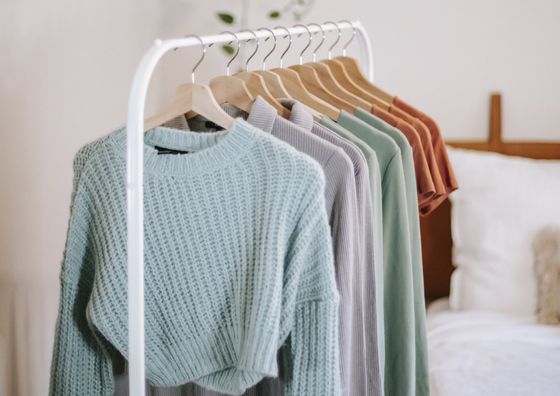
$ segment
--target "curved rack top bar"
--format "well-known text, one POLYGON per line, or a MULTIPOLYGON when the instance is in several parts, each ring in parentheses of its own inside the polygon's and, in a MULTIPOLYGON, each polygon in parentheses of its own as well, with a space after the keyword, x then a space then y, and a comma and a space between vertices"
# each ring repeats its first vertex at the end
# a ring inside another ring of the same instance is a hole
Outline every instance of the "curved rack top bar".
MULTIPOLYGON (((164 40, 156 40, 150 49, 144 55, 135 73, 129 96, 127 124, 127 210, 128 292, 128 341, 129 395, 145 396, 144 324, 144 239, 143 164, 144 111, 148 87, 153 72, 160 59, 171 49, 200 46, 200 41, 192 37, 164 40)), ((360 22, 352 22, 353 27, 348 24, 340 24, 339 27, 342 31, 355 29, 361 53, 361 64, 367 76, 373 80, 373 56, 369 38, 366 31, 360 22)), ((232 39, 228 33, 201 37, 205 44, 227 43, 232 39)), ((306 32, 303 27, 294 27, 288 29, 292 36, 306 32)), ((248 32, 242 32, 237 34, 240 41, 255 38, 248 32)), ((259 38, 269 37, 271 33, 265 30, 258 30, 253 33, 259 38)), ((338 30, 333 24, 320 25, 325 32, 338 30)), ((285 29, 271 29, 276 37, 285 37, 285 29)), ((320 31, 316 24, 308 27, 313 32, 320 31)))

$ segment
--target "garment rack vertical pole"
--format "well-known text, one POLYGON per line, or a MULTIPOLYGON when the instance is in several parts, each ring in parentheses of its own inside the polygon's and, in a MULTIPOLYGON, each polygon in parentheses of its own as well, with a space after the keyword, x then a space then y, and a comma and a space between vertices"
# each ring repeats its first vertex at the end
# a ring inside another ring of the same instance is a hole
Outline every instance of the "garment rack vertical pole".
MULTIPOLYGON (((144 238, 143 167, 144 119, 145 101, 150 80, 157 63, 169 50, 200 45, 200 41, 192 37, 165 40, 156 40, 152 46, 145 54, 136 70, 129 95, 127 126, 127 225, 128 237, 127 242, 128 264, 128 351, 129 395, 145 396, 144 324, 144 238)), ((339 23, 338 28, 343 31, 351 30, 355 32, 360 46, 361 64, 367 76, 373 80, 373 57, 369 37, 361 22, 339 23)), ((227 43, 232 39, 228 33, 201 37, 205 44, 227 43)), ((289 28, 290 35, 295 36, 307 32, 303 26, 289 28)), ((255 38, 250 32, 242 32, 237 34, 240 42, 255 38)), ((259 39, 269 37, 271 32, 263 30, 253 32, 259 39)), ((319 26, 326 32, 337 30, 334 24, 328 23, 319 26)), ((272 29, 273 36, 282 37, 287 33, 282 29, 272 29)), ((316 25, 310 25, 309 30, 315 33, 321 29, 316 25)))

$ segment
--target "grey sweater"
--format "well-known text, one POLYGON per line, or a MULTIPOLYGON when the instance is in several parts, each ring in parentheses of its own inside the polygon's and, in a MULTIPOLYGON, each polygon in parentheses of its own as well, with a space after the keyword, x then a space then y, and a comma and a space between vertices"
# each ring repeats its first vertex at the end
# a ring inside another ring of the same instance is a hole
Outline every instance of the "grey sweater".
MULTIPOLYGON (((353 367, 345 373, 350 376, 348 381, 352 383, 352 395, 383 395, 383 385, 381 379, 383 375, 384 328, 383 324, 382 287, 376 287, 377 270, 381 270, 383 265, 381 243, 376 244, 380 247, 375 251, 374 234, 374 226, 376 219, 381 225, 381 218, 374 218, 372 189, 370 183, 370 176, 379 179, 379 174, 374 172, 370 175, 367 161, 364 155, 356 145, 323 126, 313 122, 312 116, 305 106, 292 100, 281 99, 282 104, 291 109, 290 120, 310 132, 314 135, 343 149, 351 159, 354 166, 354 177, 358 199, 358 220, 360 239, 359 254, 361 265, 360 276, 355 278, 355 286, 360 285, 364 305, 363 316, 365 343, 364 353, 355 352, 353 356, 357 359, 362 358, 362 361, 356 360, 347 363, 353 367)), ((382 240, 382 231, 379 225, 378 230, 378 240, 382 240)), ((383 279, 383 274, 379 271, 379 280, 383 279)), ((375 153, 371 153, 375 162, 375 153)), ((381 217, 381 210, 377 216, 381 217)))
MULTIPOLYGON (((228 105, 224 106, 225 111, 231 115, 244 118, 252 125, 286 142, 315 159, 322 167, 326 177, 325 194, 325 202, 333 237, 337 283, 340 295, 340 315, 339 326, 341 378, 343 394, 348 396, 365 395, 362 391, 364 363, 368 357, 365 353, 365 329, 364 318, 371 319, 365 312, 369 308, 364 305, 370 301, 363 296, 365 292, 374 291, 373 283, 366 288, 354 286, 362 278, 363 268, 361 264, 359 230, 360 230, 354 165, 343 149, 309 133, 295 124, 278 116, 276 112, 264 99, 257 97, 249 114, 228 105)), ((151 394, 159 396, 216 396, 220 394, 203 389, 192 384, 188 384, 180 387, 166 388, 150 388, 151 394)), ((282 394, 282 372, 279 379, 266 379, 244 394, 250 396, 274 396, 282 394)), ((117 380, 121 385, 117 395, 126 395, 126 375, 117 380)), ((174 124, 168 125, 181 129, 188 129, 188 125, 183 121, 182 125, 175 120, 174 124)))

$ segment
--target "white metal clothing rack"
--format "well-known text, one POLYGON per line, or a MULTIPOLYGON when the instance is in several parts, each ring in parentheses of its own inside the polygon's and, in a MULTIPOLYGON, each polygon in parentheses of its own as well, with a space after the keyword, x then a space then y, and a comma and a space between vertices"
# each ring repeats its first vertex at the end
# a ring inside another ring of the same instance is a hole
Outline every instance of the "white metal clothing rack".
MULTIPOLYGON (((136 70, 132 84, 129 97, 127 124, 127 220, 128 238, 127 242, 128 256, 128 340, 129 344, 128 359, 129 381, 129 395, 145 396, 144 324, 144 227, 143 179, 144 163, 143 158, 145 101, 150 80, 157 63, 169 50, 186 47, 201 46, 201 41, 193 37, 166 40, 156 40, 152 46, 145 54, 136 70)), ((368 34, 359 21, 348 23, 326 23, 321 25, 311 24, 306 28, 316 34, 321 28, 324 32, 353 30, 360 46, 361 64, 367 76, 373 80, 373 56, 368 34)), ((277 37, 286 37, 286 29, 276 28, 270 31, 266 30, 246 31, 237 33, 238 41, 244 41, 267 38, 273 34, 277 37)), ((205 45, 232 42, 231 34, 223 34, 200 37, 205 45)), ((297 36, 308 31, 302 25, 287 28, 291 36, 297 36)))

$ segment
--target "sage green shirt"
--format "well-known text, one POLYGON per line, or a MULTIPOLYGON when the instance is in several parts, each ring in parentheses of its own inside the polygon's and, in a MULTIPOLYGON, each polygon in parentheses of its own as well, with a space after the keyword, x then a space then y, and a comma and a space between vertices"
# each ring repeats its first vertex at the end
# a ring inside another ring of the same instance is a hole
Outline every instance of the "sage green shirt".
POLYGON ((418 203, 415 172, 413 158, 412 149, 406 137, 397 129, 365 110, 356 109, 355 116, 393 139, 400 149, 405 181, 408 217, 409 221, 409 233, 411 244, 414 299, 415 330, 416 380, 416 396, 429 396, 429 390, 426 327, 426 314, 424 298, 424 289, 421 244, 418 203))
POLYGON ((347 112, 343 110, 337 122, 376 153, 381 179, 381 185, 384 279, 383 292, 385 339, 385 356, 384 379, 385 395, 403 396, 415 394, 415 340, 413 283, 411 247, 406 197, 406 188, 400 148, 390 137, 347 112))

